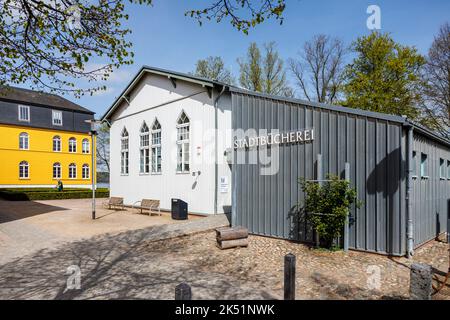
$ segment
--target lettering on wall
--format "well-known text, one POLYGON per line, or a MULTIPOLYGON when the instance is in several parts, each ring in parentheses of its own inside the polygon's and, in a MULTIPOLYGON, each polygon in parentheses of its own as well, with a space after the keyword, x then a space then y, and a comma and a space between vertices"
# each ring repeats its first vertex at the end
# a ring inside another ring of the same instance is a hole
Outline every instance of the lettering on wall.
POLYGON ((279 145, 283 144, 304 143, 312 142, 314 139, 314 129, 304 129, 302 130, 283 133, 270 133, 266 135, 250 137, 246 137, 241 139, 236 139, 234 142, 234 149, 247 148, 253 148, 261 146, 279 145))

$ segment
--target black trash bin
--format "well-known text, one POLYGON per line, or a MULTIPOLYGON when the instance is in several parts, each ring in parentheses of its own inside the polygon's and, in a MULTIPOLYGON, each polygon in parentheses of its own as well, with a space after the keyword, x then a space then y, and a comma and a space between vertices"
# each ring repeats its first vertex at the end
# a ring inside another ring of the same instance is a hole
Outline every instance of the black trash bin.
POLYGON ((184 201, 180 199, 178 199, 172 198, 171 205, 171 213, 172 219, 179 220, 184 220, 188 219, 188 204, 184 201))

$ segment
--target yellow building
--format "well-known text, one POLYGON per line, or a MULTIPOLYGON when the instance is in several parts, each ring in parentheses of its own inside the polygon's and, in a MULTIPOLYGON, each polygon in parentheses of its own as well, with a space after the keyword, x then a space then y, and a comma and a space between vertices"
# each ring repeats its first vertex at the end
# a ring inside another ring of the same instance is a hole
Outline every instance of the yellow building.
POLYGON ((92 172, 95 172, 95 161, 92 169, 92 150, 95 157, 95 144, 93 148, 90 132, 90 124, 85 121, 93 118, 94 113, 64 98, 51 94, 47 94, 19 88, 8 88, 0 91, 0 188, 15 187, 54 187, 60 179, 66 187, 82 187, 89 188, 92 184, 92 172))

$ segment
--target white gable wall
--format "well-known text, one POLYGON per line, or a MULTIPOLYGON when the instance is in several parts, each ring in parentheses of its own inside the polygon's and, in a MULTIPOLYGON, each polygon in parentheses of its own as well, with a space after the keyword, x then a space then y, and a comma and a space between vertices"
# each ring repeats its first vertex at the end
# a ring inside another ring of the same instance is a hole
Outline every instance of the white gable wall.
MULTIPOLYGON (((175 89, 170 80, 163 76, 150 74, 145 76, 130 94, 130 106, 124 101, 114 114, 111 123, 110 138, 111 144, 111 172, 110 176, 111 196, 117 196, 124 197, 125 204, 131 204, 143 198, 156 199, 161 200, 161 209, 171 209, 171 198, 180 198, 188 203, 190 212, 210 214, 214 212, 215 167, 214 162, 214 127, 215 123, 213 101, 206 92, 195 94, 201 91, 207 91, 202 86, 178 80, 175 89), (143 174, 139 172, 140 152, 139 146, 141 125, 145 121, 150 129, 156 117, 160 123, 162 131, 161 137, 162 167, 162 174, 143 174), (191 157, 189 174, 176 172, 176 122, 183 109, 190 119, 190 141, 191 157), (129 134, 129 175, 120 175, 120 150, 121 132, 125 126, 129 134), (197 95, 186 98, 193 94, 197 95)), ((219 213, 231 203, 231 172, 227 164, 219 165, 219 175, 227 175, 230 186, 227 194, 219 193, 218 206, 219 213)), ((223 107, 218 113, 220 126, 231 128, 231 107, 223 107)), ((219 143, 218 155, 223 158, 224 148, 232 144, 219 143)))

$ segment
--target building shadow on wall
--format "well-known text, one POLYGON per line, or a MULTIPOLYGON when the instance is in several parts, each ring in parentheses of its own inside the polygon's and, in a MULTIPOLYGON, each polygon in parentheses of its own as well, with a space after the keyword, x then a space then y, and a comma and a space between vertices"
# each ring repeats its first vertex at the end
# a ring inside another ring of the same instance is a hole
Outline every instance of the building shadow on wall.
MULTIPOLYGON (((367 194, 374 197, 369 205, 367 199, 361 206, 366 206, 366 219, 374 220, 374 225, 369 225, 366 220, 367 232, 372 234, 366 235, 366 239, 373 238, 375 248, 370 248, 366 242, 366 247, 371 250, 384 251, 389 254, 398 254, 401 252, 395 252, 403 249, 403 241, 400 235, 402 233, 406 233, 405 229, 405 225, 401 225, 402 218, 401 217, 402 198, 400 192, 400 187, 404 182, 406 177, 407 163, 402 158, 401 149, 397 148, 391 152, 378 163, 375 163, 375 169, 370 172, 367 178, 366 183, 367 194), (380 224, 381 212, 377 194, 383 198, 381 204, 385 209, 384 217, 385 225, 380 224), (385 243, 385 248, 380 248, 381 243, 385 243), (397 238, 397 246, 395 240, 397 238)), ((358 215, 351 218, 354 220, 354 226, 358 226, 358 215)), ((362 195, 358 195, 359 199, 363 200, 362 195)))

